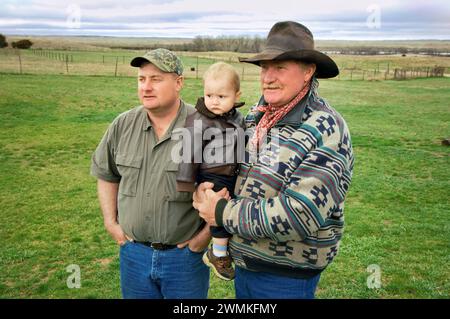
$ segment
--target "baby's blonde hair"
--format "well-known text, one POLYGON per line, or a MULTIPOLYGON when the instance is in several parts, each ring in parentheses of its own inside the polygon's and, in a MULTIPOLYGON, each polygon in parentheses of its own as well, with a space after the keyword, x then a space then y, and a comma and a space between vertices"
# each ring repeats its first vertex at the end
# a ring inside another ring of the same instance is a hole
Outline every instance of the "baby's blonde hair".
POLYGON ((203 75, 203 82, 204 84, 208 77, 213 77, 211 78, 216 79, 220 77, 228 76, 230 79, 235 90, 235 92, 239 92, 240 90, 240 80, 239 75, 235 69, 229 64, 222 62, 217 62, 208 67, 208 68, 203 75))

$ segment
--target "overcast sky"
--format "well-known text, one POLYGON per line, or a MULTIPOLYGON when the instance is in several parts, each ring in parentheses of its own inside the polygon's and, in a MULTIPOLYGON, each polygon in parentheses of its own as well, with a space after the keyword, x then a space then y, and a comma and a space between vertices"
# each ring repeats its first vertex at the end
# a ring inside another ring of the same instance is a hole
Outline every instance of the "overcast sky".
POLYGON ((114 36, 181 37, 232 35, 254 35, 265 36, 275 22, 285 20, 294 20, 302 23, 310 28, 316 39, 340 39, 367 40, 390 39, 450 39, 450 0, 413 1, 405 0, 320 0, 309 1, 293 0, 212 0, 208 1, 196 0, 127 0, 123 1, 105 0, 80 0, 76 1, 54 0, 0 0, 0 33, 30 35, 91 35, 114 36))

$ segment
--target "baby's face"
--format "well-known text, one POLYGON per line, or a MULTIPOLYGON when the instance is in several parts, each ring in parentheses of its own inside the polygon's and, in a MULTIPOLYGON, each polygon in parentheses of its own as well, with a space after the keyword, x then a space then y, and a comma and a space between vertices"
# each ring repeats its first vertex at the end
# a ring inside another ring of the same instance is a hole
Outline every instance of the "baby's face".
POLYGON ((205 79, 204 90, 204 94, 205 104, 209 111, 217 115, 221 115, 230 111, 233 107, 235 103, 239 100, 240 96, 240 92, 236 92, 236 91, 232 83, 226 77, 217 79, 210 77, 205 79))

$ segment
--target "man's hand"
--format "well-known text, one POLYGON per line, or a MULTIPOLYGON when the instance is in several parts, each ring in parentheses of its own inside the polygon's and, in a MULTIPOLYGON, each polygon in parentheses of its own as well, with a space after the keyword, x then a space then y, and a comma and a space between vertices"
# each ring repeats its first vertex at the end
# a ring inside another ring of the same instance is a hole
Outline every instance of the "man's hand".
POLYGON ((202 252, 208 245, 211 239, 210 226, 209 224, 206 224, 202 230, 193 237, 190 239, 184 242, 177 245, 177 247, 181 249, 188 245, 190 250, 194 252, 202 252))
POLYGON ((192 206, 199 211, 199 215, 209 224, 213 226, 217 226, 215 218, 215 209, 218 201, 222 198, 229 200, 230 196, 228 190, 225 188, 218 192, 211 191, 214 185, 208 182, 206 182, 199 185, 193 197, 194 201, 192 206))
POLYGON ((207 189, 211 189, 212 190, 214 186, 214 184, 210 182, 203 182, 197 186, 196 190, 193 195, 193 201, 194 203, 198 202, 202 202, 204 199, 204 194, 207 189))
POLYGON ((117 196, 119 185, 118 183, 113 183, 98 179, 97 185, 98 191, 98 196, 103 216, 104 221, 104 225, 106 229, 114 240, 120 245, 125 244, 127 240, 126 236, 121 227, 117 221, 117 196))
POLYGON ((125 244, 128 240, 128 239, 123 231, 121 227, 118 223, 113 223, 109 224, 105 224, 105 227, 108 232, 115 241, 121 246, 125 244))

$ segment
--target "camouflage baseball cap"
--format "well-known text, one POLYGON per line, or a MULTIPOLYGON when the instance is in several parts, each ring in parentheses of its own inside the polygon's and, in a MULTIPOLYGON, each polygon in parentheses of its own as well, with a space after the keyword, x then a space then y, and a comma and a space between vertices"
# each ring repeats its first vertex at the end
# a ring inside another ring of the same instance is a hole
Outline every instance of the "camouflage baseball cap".
POLYGON ((161 70, 161 71, 171 73, 175 73, 182 76, 183 70, 183 66, 181 61, 177 55, 171 51, 162 48, 158 48, 147 52, 142 56, 140 56, 133 58, 130 64, 134 67, 139 67, 145 62, 149 62, 153 64, 161 70))

